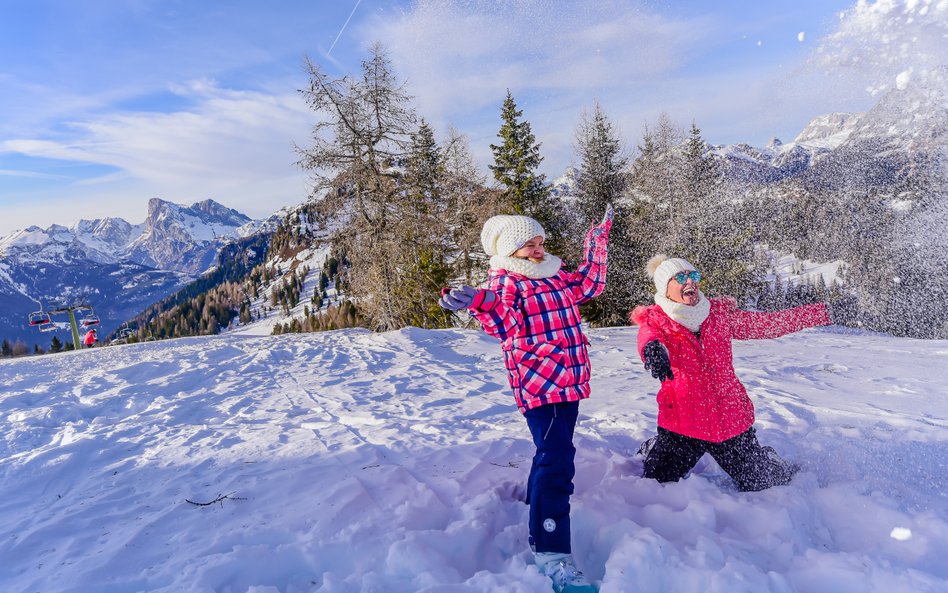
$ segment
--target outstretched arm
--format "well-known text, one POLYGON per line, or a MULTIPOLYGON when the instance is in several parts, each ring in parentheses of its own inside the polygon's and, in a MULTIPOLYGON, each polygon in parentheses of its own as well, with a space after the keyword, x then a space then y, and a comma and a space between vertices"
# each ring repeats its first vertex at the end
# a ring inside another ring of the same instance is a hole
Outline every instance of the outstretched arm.
POLYGON ((740 340, 775 338, 807 328, 832 324, 830 317, 825 303, 817 303, 774 312, 752 312, 739 310, 735 307, 729 314, 731 334, 732 338, 740 340))

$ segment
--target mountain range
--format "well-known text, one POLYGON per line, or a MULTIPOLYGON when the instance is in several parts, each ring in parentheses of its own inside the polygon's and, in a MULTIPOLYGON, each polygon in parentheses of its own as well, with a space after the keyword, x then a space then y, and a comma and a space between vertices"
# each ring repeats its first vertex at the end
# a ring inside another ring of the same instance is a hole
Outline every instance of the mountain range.
MULTIPOLYGON (((45 229, 35 226, 0 238, 0 338, 47 346, 49 338, 27 325, 28 314, 38 308, 83 301, 91 303, 102 321, 102 336, 214 266, 222 247, 236 239, 262 233, 272 233, 291 208, 276 213, 264 221, 257 221, 208 199, 186 207, 156 198, 149 201, 147 219, 137 226, 119 218, 82 220, 70 227, 53 225, 45 229)), ((948 77, 931 76, 889 91, 865 114, 833 113, 816 117, 788 144, 775 139, 762 148, 739 144, 709 147, 709 153, 719 158, 729 178, 765 185, 796 178, 806 186, 844 191, 902 186, 915 175, 932 173, 944 176, 948 153, 948 77)), ((553 182, 553 193, 568 200, 575 185, 575 171, 570 170, 553 182)))
MULTIPOLYGON (((120 218, 81 220, 70 227, 54 224, 45 229, 33 226, 0 238, 0 337, 13 341, 20 340, 29 345, 38 343, 45 347, 52 336, 40 334, 28 325, 29 312, 82 303, 90 304, 101 321, 99 335, 103 337, 149 305, 175 291, 215 265, 218 251, 231 241, 260 231, 260 224, 241 213, 208 199, 185 207, 155 197, 149 201, 146 220, 140 224, 132 224, 120 218)), ((61 341, 72 341, 68 333, 57 332, 61 341)), ((65 327, 66 315, 53 319, 65 327)))
POLYGON ((785 144, 776 138, 762 148, 741 144, 712 147, 711 153, 721 158, 725 164, 727 174, 733 178, 762 183, 771 183, 790 178, 801 178, 808 187, 835 190, 859 190, 904 184, 914 176, 934 172, 945 175, 948 158, 948 68, 944 67, 930 75, 902 84, 882 95, 871 109, 863 113, 833 113, 815 118, 790 142, 785 144))

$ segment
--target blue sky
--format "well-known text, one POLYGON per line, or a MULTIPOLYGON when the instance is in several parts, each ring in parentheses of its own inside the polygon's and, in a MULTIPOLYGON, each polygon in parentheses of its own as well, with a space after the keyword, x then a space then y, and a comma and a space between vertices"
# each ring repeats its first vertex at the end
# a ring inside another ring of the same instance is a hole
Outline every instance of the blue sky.
POLYGON ((185 205, 209 198, 258 218, 306 199, 307 175, 295 167, 294 143, 305 146, 314 117, 296 92, 306 84, 303 62, 306 56, 336 76, 357 71, 370 43, 380 40, 389 50, 397 75, 406 80, 417 110, 442 134, 451 126, 468 135, 472 151, 486 174, 504 95, 509 87, 542 145, 543 172, 554 178, 575 160, 572 145, 577 121, 597 100, 618 125, 630 150, 662 111, 683 128, 695 120, 709 142, 763 144, 775 136, 789 142, 812 117, 832 111, 864 111, 900 72, 945 63, 946 0, 790 0, 715 2, 709 1, 421 0, 417 1, 347 0, 206 0, 40 0, 5 3, 0 31, 0 236, 31 225, 71 224, 80 218, 122 217, 136 224, 144 220, 147 201, 154 196, 185 205))

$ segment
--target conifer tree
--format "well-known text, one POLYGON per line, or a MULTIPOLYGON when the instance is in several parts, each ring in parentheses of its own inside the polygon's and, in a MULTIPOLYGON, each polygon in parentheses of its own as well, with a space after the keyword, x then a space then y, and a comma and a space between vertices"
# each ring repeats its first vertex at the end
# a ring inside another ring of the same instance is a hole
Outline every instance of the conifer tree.
POLYGON ((452 128, 444 144, 443 157, 445 176, 443 189, 448 209, 450 240, 456 252, 453 275, 465 284, 474 285, 480 284, 486 277, 486 257, 482 251, 480 232, 486 219, 503 210, 503 199, 500 191, 487 188, 486 182, 472 156, 467 137, 452 128))
POLYGON ((584 318, 595 324, 608 325, 625 325, 627 312, 635 305, 628 287, 637 275, 635 253, 641 250, 632 231, 634 223, 630 218, 631 208, 623 202, 629 180, 628 159, 624 154, 618 131, 602 110, 598 102, 591 113, 584 113, 577 128, 575 143, 580 162, 576 175, 576 207, 578 220, 571 226, 571 253, 577 257, 582 257, 582 244, 589 227, 599 223, 608 205, 612 204, 616 211, 610 236, 608 281, 602 294, 583 307, 584 318))
POLYGON ((497 134, 501 142, 490 146, 494 156, 494 163, 488 166, 504 192, 504 198, 512 212, 529 216, 540 222, 547 234, 546 243, 549 250, 554 251, 561 249, 564 244, 564 234, 561 227, 561 209, 559 203, 552 197, 544 175, 538 172, 538 168, 543 159, 540 153, 540 144, 536 141, 529 122, 521 119, 523 111, 518 108, 509 88, 501 110, 502 125, 497 134))
POLYGON ((403 305, 401 316, 403 323, 427 328, 448 326, 449 314, 438 305, 440 289, 447 284, 451 275, 451 267, 447 261, 449 230, 446 224, 447 204, 443 192, 445 173, 442 153, 435 140, 432 128, 423 120, 415 135, 407 158, 404 180, 405 194, 404 206, 401 210, 401 223, 396 231, 404 239, 405 247, 395 256, 401 259, 396 293, 401 297, 403 305))
MULTIPOLYGON (((710 296, 723 295, 733 296, 743 304, 748 298, 756 297, 763 285, 751 265, 754 259, 754 228, 741 210, 723 198, 723 176, 713 157, 707 153, 707 146, 697 126, 693 123, 687 139, 666 114, 662 114, 653 129, 646 129, 639 155, 632 166, 632 193, 637 209, 637 228, 646 237, 639 237, 643 243, 652 247, 651 252, 686 258, 702 272, 702 292, 710 296)), ((650 299, 653 288, 646 285, 644 289, 648 294, 640 297, 650 299)))
POLYGON ((584 113, 582 117, 576 133, 576 146, 581 163, 576 176, 576 196, 580 227, 587 228, 599 222, 608 204, 616 204, 626 189, 628 160, 623 154, 621 142, 614 124, 607 118, 600 105, 596 102, 592 114, 584 113))

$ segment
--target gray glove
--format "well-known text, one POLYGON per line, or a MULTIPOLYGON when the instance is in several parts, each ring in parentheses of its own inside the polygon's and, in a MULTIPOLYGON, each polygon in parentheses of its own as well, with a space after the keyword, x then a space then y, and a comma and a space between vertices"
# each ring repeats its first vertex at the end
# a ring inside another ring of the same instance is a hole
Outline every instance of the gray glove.
POLYGON ((442 296, 439 301, 439 305, 443 308, 448 310, 455 311, 472 308, 482 308, 482 305, 487 305, 493 303, 494 299, 493 292, 481 289, 477 289, 467 285, 463 285, 459 288, 446 288, 442 290, 442 296))

